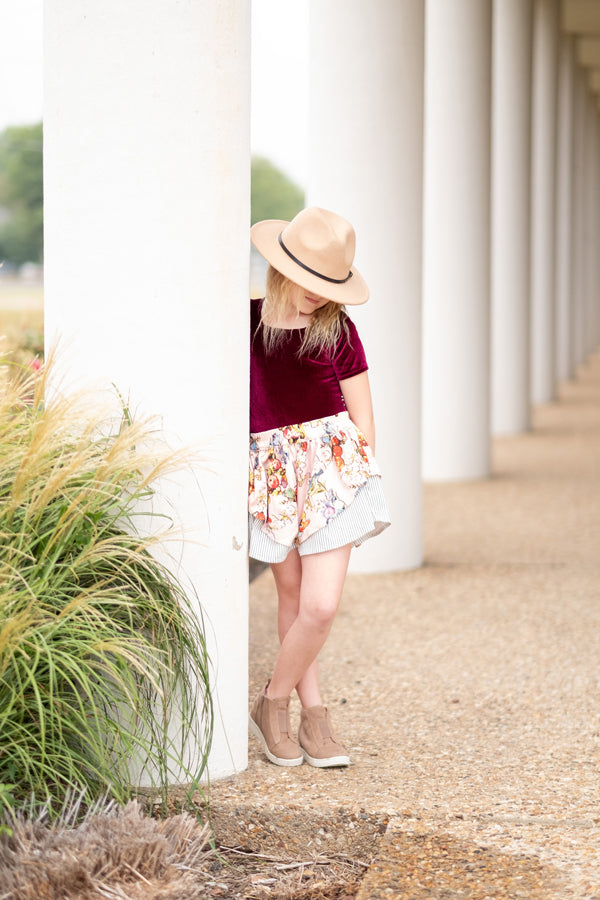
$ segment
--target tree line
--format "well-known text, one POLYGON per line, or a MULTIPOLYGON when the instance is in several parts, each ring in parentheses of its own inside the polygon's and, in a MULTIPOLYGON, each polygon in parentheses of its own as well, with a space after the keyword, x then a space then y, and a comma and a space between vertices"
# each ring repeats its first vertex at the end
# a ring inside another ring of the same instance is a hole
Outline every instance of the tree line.
POLYGON ((43 250, 43 152, 42 123, 29 126, 10 127, 0 134, 0 261, 7 261, 19 265, 26 262, 41 263, 43 250))

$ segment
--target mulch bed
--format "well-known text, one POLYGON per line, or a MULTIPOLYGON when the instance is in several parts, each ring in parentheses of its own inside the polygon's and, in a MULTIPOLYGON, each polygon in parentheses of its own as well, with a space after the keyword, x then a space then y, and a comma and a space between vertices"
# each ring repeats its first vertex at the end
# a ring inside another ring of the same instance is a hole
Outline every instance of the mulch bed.
POLYGON ((196 900, 209 897, 245 900, 353 900, 369 861, 352 859, 339 854, 306 854, 300 859, 254 852, 234 846, 218 846, 211 830, 188 813, 158 819, 147 816, 136 801, 124 807, 111 806, 100 812, 90 814, 78 825, 48 823, 43 815, 34 821, 21 819, 11 823, 12 835, 0 837, 0 900, 146 900, 196 900))

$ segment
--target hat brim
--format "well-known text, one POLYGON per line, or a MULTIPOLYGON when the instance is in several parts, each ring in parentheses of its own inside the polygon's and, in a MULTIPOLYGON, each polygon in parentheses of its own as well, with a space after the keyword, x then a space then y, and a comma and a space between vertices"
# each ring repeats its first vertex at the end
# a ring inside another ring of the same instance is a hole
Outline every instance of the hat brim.
POLYGON ((342 284, 332 283, 305 270, 287 255, 278 242, 279 236, 289 222, 282 220, 264 220, 254 224, 251 228, 251 241, 263 257, 276 269, 292 281, 314 294, 344 305, 360 305, 368 300, 369 292, 366 282, 355 267, 351 266, 352 277, 342 284))

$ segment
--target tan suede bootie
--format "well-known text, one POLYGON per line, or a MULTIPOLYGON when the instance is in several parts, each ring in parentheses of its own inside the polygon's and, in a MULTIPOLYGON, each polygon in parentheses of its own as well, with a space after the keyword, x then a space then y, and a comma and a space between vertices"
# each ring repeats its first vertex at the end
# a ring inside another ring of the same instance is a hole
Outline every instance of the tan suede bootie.
POLYGON ((249 721, 249 729, 259 740, 268 759, 276 765, 289 767, 301 765, 303 761, 303 755, 298 742, 290 735, 289 710, 290 697, 269 699, 263 690, 257 697, 251 709, 249 721))
POLYGON ((345 749, 338 741, 334 733, 327 708, 323 706, 315 706, 301 709, 301 721, 298 736, 305 760, 312 766, 319 767, 346 766, 351 763, 345 749))

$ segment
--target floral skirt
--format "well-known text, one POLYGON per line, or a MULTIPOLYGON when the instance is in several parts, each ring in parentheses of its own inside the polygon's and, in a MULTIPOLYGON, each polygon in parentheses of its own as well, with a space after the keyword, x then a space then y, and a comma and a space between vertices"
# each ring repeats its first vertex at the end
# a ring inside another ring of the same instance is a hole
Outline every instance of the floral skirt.
POLYGON ((250 435, 249 500, 250 556, 269 563, 283 561, 290 549, 297 548, 301 554, 321 552, 350 543, 357 545, 382 531, 390 522, 381 485, 381 474, 365 437, 352 422, 346 412, 333 416, 250 435))

